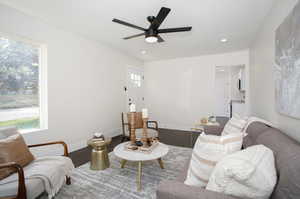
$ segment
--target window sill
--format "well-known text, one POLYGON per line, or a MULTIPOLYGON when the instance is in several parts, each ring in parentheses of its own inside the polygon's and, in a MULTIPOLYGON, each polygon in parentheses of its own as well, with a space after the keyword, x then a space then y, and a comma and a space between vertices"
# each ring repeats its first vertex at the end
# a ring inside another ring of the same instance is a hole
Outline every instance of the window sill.
POLYGON ((18 131, 22 134, 28 134, 36 132, 41 132, 47 130, 46 128, 41 128, 43 129, 28 129, 20 130, 18 131))

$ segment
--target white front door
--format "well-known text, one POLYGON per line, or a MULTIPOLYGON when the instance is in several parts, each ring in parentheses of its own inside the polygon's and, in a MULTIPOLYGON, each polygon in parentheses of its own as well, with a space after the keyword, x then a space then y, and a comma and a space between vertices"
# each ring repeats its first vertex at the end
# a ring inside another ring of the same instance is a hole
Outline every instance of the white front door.
POLYGON ((125 89, 126 91, 126 107, 127 113, 129 110, 129 106, 132 102, 133 103, 136 105, 136 111, 139 112, 141 111, 144 106, 144 95, 143 88, 144 78, 144 74, 142 69, 137 67, 128 67, 127 72, 127 84, 125 89))

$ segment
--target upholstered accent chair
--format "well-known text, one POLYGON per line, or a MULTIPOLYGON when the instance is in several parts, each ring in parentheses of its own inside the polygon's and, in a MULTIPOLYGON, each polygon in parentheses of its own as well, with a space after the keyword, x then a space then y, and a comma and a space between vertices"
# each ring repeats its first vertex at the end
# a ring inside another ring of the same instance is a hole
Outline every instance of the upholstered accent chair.
MULTIPOLYGON (((130 139, 130 120, 129 113, 123 113, 121 114, 122 126, 122 133, 123 135, 122 142, 130 139)), ((154 137, 158 138, 159 137, 158 122, 156 121, 148 121, 147 124, 148 137, 154 137)), ((135 123, 135 127, 136 137, 141 139, 143 130, 143 125, 142 112, 137 112, 137 117, 135 123)))
MULTIPOLYGON (((14 162, 0 163, 0 169, 10 168, 14 168, 17 172, 1 180, 0 181, 0 199, 30 199, 35 198, 41 195, 45 190, 42 179, 36 178, 31 178, 25 179, 25 173, 31 169, 31 163, 30 163, 24 167, 14 162)), ((68 148, 65 142, 61 141, 53 142, 32 145, 28 145, 29 148, 45 146, 50 145, 62 145, 64 149, 64 156, 68 158, 68 148)), ((17 128, 5 128, 0 130, 0 140, 5 139, 18 133, 17 128)), ((49 167, 49 172, 56 172, 55 166, 51 165, 51 160, 43 162, 49 167)), ((71 184, 71 178, 68 176, 66 176, 66 184, 69 185, 71 184)))

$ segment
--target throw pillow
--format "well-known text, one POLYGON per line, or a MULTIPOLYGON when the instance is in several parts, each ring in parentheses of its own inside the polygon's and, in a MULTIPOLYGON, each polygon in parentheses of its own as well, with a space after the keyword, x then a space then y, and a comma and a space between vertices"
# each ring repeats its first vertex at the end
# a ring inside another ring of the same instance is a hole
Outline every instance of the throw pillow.
POLYGON ((272 150, 262 145, 256 145, 235 153, 226 157, 219 162, 216 166, 210 178, 206 189, 231 195, 241 198, 260 199, 268 199, 271 195, 276 183, 277 178, 276 173, 274 158, 272 150))
POLYGON ((221 134, 222 136, 230 134, 241 133, 243 133, 243 131, 247 124, 247 120, 242 118, 238 115, 235 114, 227 123, 224 128, 221 134))
MULTIPOLYGON (((34 160, 34 157, 25 143, 25 142, 22 136, 19 133, 0 140, 0 164, 3 163, 14 162, 22 166, 23 167, 25 166, 34 160)), ((15 172, 15 168, 3 168, 5 169, 0 169, 0 180, 5 178, 15 172)))
POLYGON ((196 142, 192 153, 192 157, 190 163, 186 179, 184 183, 188 185, 196 186, 201 187, 205 187, 208 182, 210 175, 214 168, 217 162, 227 155, 240 150, 242 146, 243 134, 232 134, 224 136, 207 135, 203 132, 198 138, 196 142))

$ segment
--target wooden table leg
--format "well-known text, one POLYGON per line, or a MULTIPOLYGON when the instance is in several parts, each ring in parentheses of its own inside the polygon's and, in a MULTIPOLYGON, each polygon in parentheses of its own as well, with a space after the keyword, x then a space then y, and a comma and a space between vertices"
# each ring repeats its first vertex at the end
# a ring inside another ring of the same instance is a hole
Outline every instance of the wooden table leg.
POLYGON ((159 166, 160 164, 161 169, 164 169, 164 165, 162 159, 160 157, 158 160, 159 166))
POLYGON ((138 163, 138 168, 137 183, 137 190, 140 191, 141 189, 141 183, 142 169, 142 163, 140 160, 138 163))
POLYGON ((127 160, 122 159, 121 162, 121 168, 124 168, 125 164, 126 164, 127 160))

